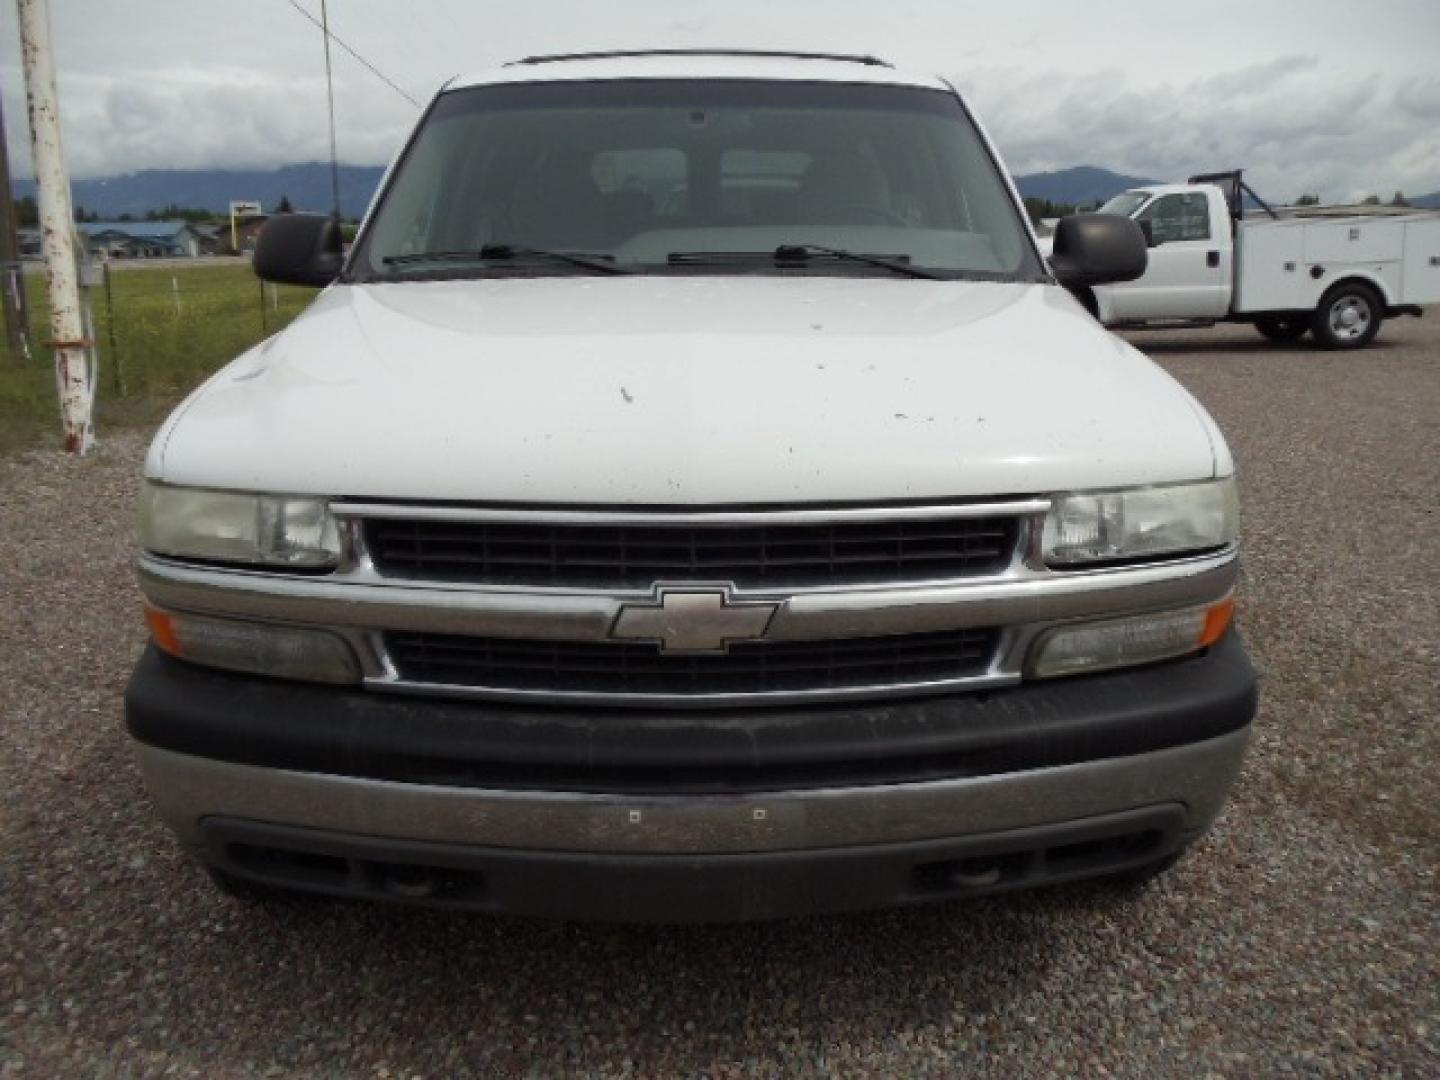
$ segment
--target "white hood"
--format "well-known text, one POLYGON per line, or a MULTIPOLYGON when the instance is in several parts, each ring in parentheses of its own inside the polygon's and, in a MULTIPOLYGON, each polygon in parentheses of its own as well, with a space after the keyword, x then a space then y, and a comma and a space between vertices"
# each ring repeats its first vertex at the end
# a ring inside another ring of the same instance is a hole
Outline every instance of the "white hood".
POLYGON ((595 504, 702 504, 965 498, 1203 478, 1230 466, 1214 427, 1187 393, 1134 349, 1100 329, 1060 287, 856 277, 692 276, 496 279, 332 287, 288 329, 238 359, 193 395, 156 437, 148 474, 178 484, 372 498, 595 504))

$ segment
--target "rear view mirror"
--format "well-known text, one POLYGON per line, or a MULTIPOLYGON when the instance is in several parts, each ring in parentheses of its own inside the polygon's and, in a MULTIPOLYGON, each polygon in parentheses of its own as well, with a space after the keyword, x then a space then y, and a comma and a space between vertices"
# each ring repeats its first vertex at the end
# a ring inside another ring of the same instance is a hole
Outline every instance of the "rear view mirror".
POLYGON ((264 225, 257 242, 253 262, 254 272, 263 280, 277 283, 321 287, 330 284, 338 274, 343 262, 341 233, 337 222, 330 215, 287 213, 274 216, 264 225))
POLYGON ((1149 262, 1145 235, 1140 225, 1128 218, 1104 214, 1081 214, 1063 218, 1058 222, 1050 264, 1057 280, 1068 289, 1135 280, 1143 275, 1149 262))

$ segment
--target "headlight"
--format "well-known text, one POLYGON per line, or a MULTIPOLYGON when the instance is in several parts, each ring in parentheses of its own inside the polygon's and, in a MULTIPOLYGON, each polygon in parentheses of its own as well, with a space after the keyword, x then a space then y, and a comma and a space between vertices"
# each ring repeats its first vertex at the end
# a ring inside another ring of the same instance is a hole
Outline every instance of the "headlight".
POLYGON ((1179 554, 1223 547, 1235 541, 1238 529, 1238 508, 1233 476, 1211 481, 1103 492, 1063 494, 1055 499, 1044 526, 1043 555, 1046 565, 1069 566, 1179 554))
POLYGON ((179 557, 228 562, 319 568, 337 565, 340 553, 338 531, 326 501, 318 498, 265 495, 167 486, 147 481, 142 497, 141 529, 142 545, 147 551, 179 557))

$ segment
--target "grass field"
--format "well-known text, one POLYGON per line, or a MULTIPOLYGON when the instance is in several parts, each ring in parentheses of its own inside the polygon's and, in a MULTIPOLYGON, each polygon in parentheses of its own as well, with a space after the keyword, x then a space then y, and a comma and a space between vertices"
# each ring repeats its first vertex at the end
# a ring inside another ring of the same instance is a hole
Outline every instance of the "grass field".
MULTIPOLYGON (((315 297, 314 289, 262 286, 245 262, 232 265, 112 264, 108 301, 105 287, 89 289, 99 350, 96 420, 97 437, 103 439, 107 429, 154 422, 193 386, 247 347, 287 323, 315 297)), ((26 274, 34 354, 28 360, 7 350, 0 352, 0 453, 61 440, 52 353, 42 343, 49 338, 49 307, 43 275, 26 274)))

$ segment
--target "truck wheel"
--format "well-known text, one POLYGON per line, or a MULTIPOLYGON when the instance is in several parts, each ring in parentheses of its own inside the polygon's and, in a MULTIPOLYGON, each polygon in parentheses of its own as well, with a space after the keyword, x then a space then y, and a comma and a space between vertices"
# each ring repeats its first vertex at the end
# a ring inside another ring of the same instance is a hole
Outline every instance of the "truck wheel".
POLYGON ((1258 332, 1270 341, 1288 343, 1297 341, 1312 328, 1303 316, 1293 316, 1291 317, 1263 317, 1256 320, 1254 325, 1258 332))
POLYGON ((1326 293, 1313 315, 1311 325, 1316 341, 1323 347, 1330 349, 1343 349, 1363 347, 1372 341, 1378 332, 1383 316, 1383 306, 1374 289, 1361 283, 1341 283, 1326 293))

